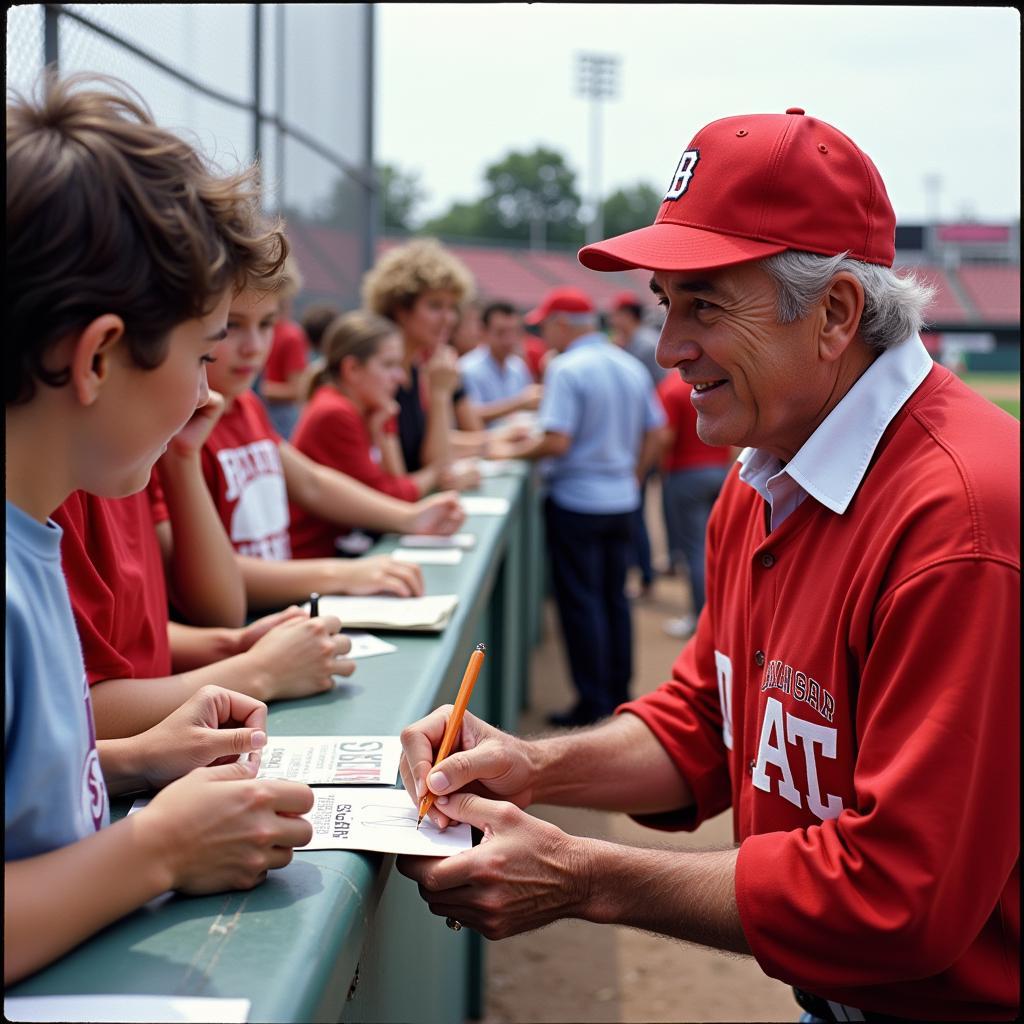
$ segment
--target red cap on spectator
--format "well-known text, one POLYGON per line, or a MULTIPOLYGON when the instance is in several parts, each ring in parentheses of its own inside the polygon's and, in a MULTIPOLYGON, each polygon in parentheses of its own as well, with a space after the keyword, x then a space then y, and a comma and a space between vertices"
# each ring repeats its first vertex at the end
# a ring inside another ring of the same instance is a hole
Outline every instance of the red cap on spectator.
POLYGON ((847 251, 853 259, 891 267, 895 254, 895 216, 879 172, 869 158, 846 135, 825 122, 806 116, 802 108, 791 108, 784 114, 755 114, 718 119, 699 131, 684 152, 653 224, 580 249, 579 262, 593 270, 612 271, 635 267, 669 271, 700 270, 728 266, 794 249, 831 256, 847 251))
POLYGON ((547 292, 539 305, 524 315, 524 322, 530 325, 537 325, 552 314, 561 312, 578 314, 595 312, 595 307, 589 296, 581 290, 572 287, 564 286, 554 288, 547 292))
POLYGON ((639 295, 633 292, 624 291, 616 294, 613 298, 610 309, 615 310, 620 310, 624 308, 637 306, 642 308, 644 304, 639 295))

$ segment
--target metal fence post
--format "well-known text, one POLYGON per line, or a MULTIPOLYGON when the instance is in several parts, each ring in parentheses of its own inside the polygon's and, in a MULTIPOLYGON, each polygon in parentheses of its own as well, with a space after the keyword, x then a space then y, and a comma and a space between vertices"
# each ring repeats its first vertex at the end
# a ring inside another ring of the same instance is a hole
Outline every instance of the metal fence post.
POLYGON ((60 12, 57 5, 45 4, 44 8, 43 43, 43 63, 52 69, 53 73, 58 73, 59 67, 59 22, 60 12))

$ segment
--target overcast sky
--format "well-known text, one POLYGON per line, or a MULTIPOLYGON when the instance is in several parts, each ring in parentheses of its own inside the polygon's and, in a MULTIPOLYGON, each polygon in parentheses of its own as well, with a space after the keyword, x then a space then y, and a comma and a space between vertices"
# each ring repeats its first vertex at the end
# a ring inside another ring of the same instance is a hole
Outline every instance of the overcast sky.
POLYGON ((660 191, 667 183, 684 147, 699 128, 718 117, 799 107, 843 130, 867 152, 880 169, 900 221, 922 221, 937 211, 943 221, 967 217, 997 221, 1020 218, 1020 16, 1011 7, 932 7, 522 3, 480 4, 377 4, 377 158, 420 173, 429 195, 422 214, 441 213, 453 199, 473 200, 481 195, 483 169, 512 149, 527 150, 541 143, 562 151, 577 174, 585 197, 591 195, 589 101, 576 96, 576 54, 588 52, 619 55, 619 96, 603 104, 602 192, 645 179, 660 191), (938 187, 925 184, 929 175, 939 177, 938 187))

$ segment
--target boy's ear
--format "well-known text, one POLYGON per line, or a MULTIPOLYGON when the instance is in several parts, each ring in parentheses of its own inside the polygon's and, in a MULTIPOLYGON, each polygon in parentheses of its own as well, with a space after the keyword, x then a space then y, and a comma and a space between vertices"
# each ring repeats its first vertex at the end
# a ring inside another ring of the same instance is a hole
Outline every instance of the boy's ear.
POLYGON ((94 403, 110 373, 112 352, 123 337, 125 329, 123 320, 115 314, 103 314, 92 321, 81 331, 73 344, 71 364, 71 383, 77 398, 86 407, 94 403))

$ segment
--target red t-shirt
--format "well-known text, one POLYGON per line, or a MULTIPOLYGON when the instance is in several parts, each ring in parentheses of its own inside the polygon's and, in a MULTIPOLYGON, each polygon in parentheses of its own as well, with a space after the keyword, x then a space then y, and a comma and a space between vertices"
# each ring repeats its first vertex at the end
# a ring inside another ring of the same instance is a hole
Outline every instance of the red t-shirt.
POLYGON ((543 375, 542 370, 542 362, 548 350, 544 342, 535 336, 527 334, 523 338, 523 357, 536 382, 541 381, 543 375))
POLYGON ((865 1010, 932 1020, 977 1020, 1016 1016, 1019 1001, 1020 695, 1019 430, 1017 422, 936 366, 886 429, 858 491, 842 516, 808 497, 772 533, 766 533, 764 500, 732 470, 710 517, 707 539, 707 602, 694 637, 676 660, 670 683, 622 708, 640 715, 662 743, 695 793, 696 810, 642 819, 654 827, 690 828, 731 805, 739 849, 735 887, 742 927, 755 957, 767 974, 828 999, 865 1010))
POLYGON ((266 361, 263 373, 265 379, 276 382, 285 383, 295 374, 304 371, 307 365, 311 348, 310 344, 303 328, 295 322, 279 320, 275 323, 271 348, 266 361))
POLYGON ((281 438, 274 429, 260 399, 250 390, 237 397, 215 426, 204 446, 201 455, 203 474, 230 540, 238 553, 272 560, 290 559, 288 496, 280 455, 281 438))
POLYGON ((666 414, 668 424, 674 431, 673 444, 663 457, 662 468, 665 472, 711 465, 728 465, 734 460, 729 446, 710 446, 701 441, 696 431, 697 415, 690 399, 692 386, 682 380, 678 373, 668 373, 658 386, 658 395, 666 414))
MULTIPOLYGON (((319 387, 303 410, 292 439, 293 446, 315 461, 345 474, 381 492, 406 501, 416 501, 420 495, 415 483, 409 476, 394 476, 387 473, 373 457, 371 440, 363 418, 350 400, 329 384, 319 387)), ((291 527, 290 534, 293 557, 328 557, 336 554, 335 539, 340 533, 338 526, 312 515, 293 502, 290 507, 291 527)))
POLYGON ((166 677, 172 673, 168 633, 168 597, 162 556, 154 527, 155 513, 166 519, 162 496, 155 478, 147 490, 119 499, 100 498, 80 491, 73 493, 52 516, 63 527, 62 562, 81 643, 87 675, 90 685, 106 679, 166 677))

